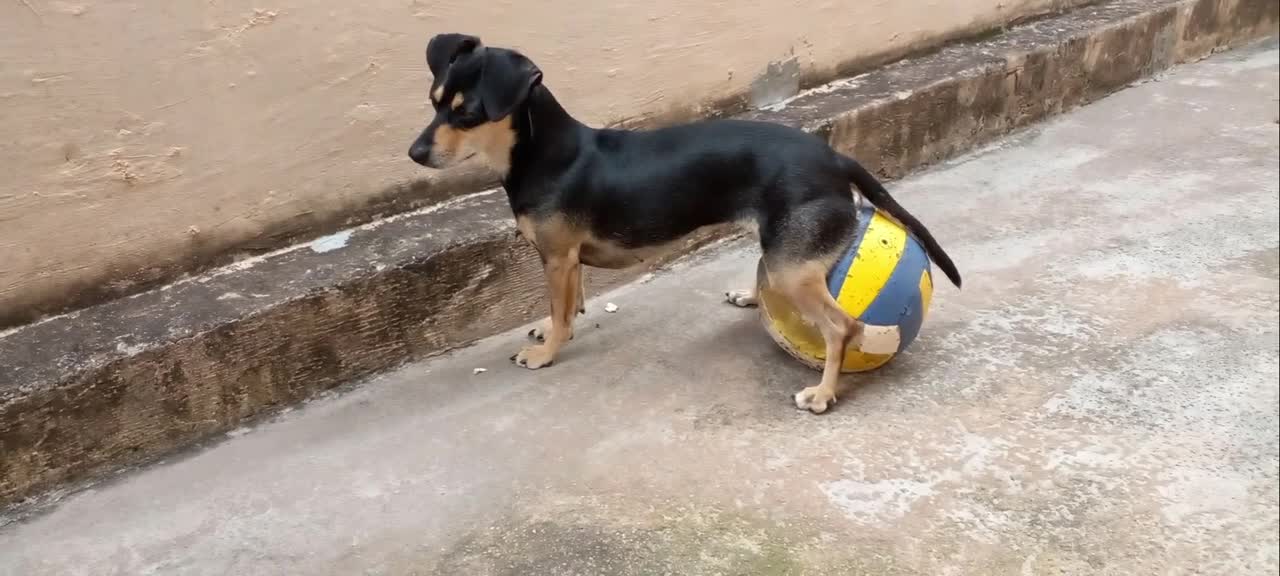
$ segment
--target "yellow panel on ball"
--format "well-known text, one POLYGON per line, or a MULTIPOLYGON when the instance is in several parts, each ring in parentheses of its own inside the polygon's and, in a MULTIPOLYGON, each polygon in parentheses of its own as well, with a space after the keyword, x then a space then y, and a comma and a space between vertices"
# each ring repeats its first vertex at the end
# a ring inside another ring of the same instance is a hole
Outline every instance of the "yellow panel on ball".
MULTIPOLYGON (((897 352, 885 354, 868 353, 851 346, 846 349, 842 372, 863 372, 883 366, 912 342, 918 333, 928 310, 933 288, 929 260, 922 246, 896 221, 867 205, 860 210, 858 226, 849 249, 835 265, 828 277, 828 289, 840 307, 852 316, 871 326, 896 327, 898 335, 897 352)), ((765 328, 777 344, 803 363, 815 369, 821 369, 825 361, 825 343, 819 330, 805 320, 786 298, 769 287, 767 273, 762 260, 757 275, 760 312, 765 328)))

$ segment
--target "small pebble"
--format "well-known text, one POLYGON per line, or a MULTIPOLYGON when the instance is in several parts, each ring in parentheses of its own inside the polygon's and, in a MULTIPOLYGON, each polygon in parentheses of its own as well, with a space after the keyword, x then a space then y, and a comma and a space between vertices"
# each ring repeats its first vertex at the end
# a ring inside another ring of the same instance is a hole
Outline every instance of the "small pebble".
POLYGON ((618 310, 618 306, 611 302, 610 302, 605 304, 604 310, 609 313, 614 313, 618 310))
POLYGON ((473 370, 473 374, 481 374, 487 371, 487 369, 485 368, 474 368, 473 370))

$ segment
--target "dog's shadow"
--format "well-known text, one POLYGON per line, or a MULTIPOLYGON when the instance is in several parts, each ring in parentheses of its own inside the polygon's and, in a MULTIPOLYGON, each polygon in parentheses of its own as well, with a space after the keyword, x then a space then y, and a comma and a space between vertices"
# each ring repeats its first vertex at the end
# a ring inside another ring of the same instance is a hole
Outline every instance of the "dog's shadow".
MULTIPOLYGON (((754 382, 760 393, 792 395, 804 387, 817 384, 822 372, 806 367, 777 345, 766 331, 757 313, 750 313, 724 324, 710 337, 718 343, 714 348, 726 356, 726 362, 739 362, 747 381, 754 382)), ((913 378, 922 368, 912 349, 901 353, 886 365, 871 371, 841 374, 845 387, 845 395, 849 399, 861 394, 878 394, 887 392, 889 387, 910 386, 913 378)))

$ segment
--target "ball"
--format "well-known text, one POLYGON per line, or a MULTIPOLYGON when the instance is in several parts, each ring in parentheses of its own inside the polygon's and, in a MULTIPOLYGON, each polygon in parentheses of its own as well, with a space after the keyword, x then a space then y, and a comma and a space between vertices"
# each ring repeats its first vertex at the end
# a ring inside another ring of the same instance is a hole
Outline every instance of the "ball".
MULTIPOLYGON (((917 336, 929 309, 933 287, 930 262, 923 246, 897 221, 871 206, 865 205, 859 208, 859 220, 851 245, 833 267, 827 278, 827 289, 842 309, 867 325, 862 348, 850 345, 846 350, 841 372, 863 372, 881 367, 910 345, 917 336)), ((770 288, 762 259, 757 273, 758 303, 762 322, 773 340, 791 355, 812 368, 821 370, 825 362, 825 342, 817 327, 807 322, 785 297, 770 288)))

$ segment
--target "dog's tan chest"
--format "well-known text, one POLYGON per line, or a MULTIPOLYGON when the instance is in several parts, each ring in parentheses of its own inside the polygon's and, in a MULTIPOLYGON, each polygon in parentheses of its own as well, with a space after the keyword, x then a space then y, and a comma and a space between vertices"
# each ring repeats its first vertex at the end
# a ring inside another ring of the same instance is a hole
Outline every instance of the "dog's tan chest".
POLYGON ((519 216, 516 220, 518 233, 542 253, 567 253, 576 248, 580 263, 597 268, 620 269, 638 265, 661 256, 670 251, 681 242, 682 238, 656 245, 632 248, 610 239, 603 238, 572 224, 562 217, 535 220, 528 216, 519 216))

